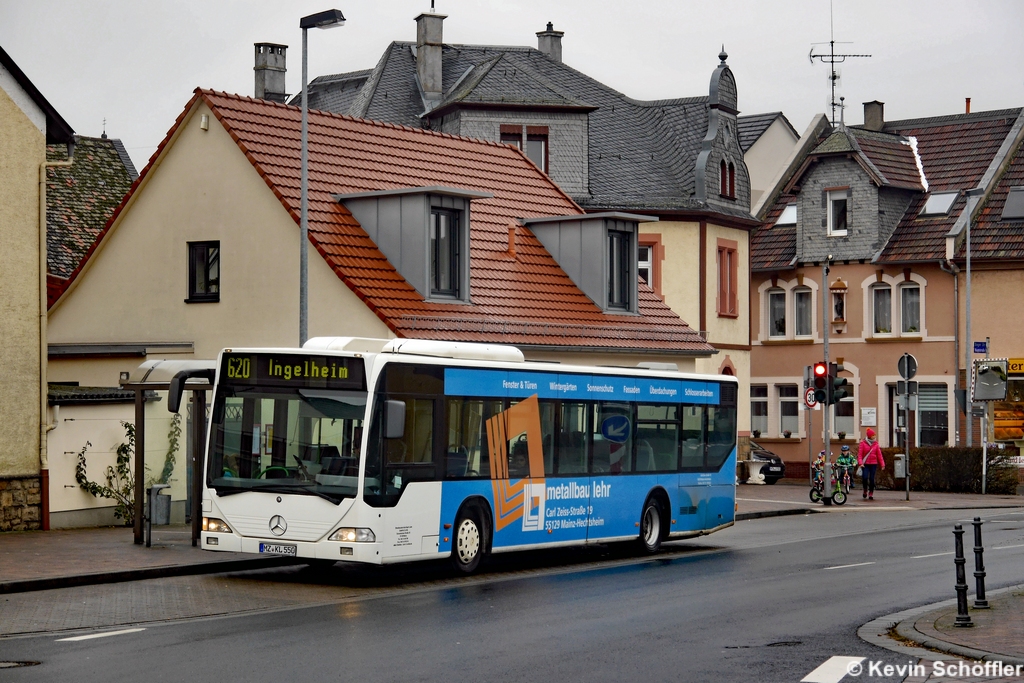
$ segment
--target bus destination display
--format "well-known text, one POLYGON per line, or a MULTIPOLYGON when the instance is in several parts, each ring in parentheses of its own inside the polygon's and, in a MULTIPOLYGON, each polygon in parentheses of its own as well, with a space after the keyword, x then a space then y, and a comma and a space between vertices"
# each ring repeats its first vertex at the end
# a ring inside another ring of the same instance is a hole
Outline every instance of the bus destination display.
POLYGON ((219 381, 225 384, 252 386, 362 390, 366 388, 363 358, 317 356, 301 354, 269 353, 224 353, 219 381))

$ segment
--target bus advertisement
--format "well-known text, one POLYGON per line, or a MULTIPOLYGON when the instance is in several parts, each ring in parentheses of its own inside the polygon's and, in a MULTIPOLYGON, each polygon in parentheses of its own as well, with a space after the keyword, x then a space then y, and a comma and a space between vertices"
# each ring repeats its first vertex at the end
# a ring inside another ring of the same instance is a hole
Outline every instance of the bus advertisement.
POLYGON ((320 562, 346 561, 379 564, 448 557, 459 571, 473 572, 486 554, 523 549, 635 540, 645 552, 656 552, 664 540, 707 534, 733 524, 735 505, 737 383, 733 377, 684 374, 670 369, 590 367, 528 362, 515 347, 414 340, 315 338, 302 349, 226 349, 220 354, 209 430, 203 505, 202 547, 208 550, 284 555, 320 562))

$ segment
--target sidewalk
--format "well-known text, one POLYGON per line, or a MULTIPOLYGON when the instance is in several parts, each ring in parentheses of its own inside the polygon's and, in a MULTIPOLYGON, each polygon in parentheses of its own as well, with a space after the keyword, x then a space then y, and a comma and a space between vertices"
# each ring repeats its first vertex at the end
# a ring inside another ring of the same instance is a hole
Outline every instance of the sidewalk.
POLYGON ((191 528, 185 524, 153 528, 152 547, 135 544, 131 527, 113 527, 0 533, 0 594, 165 577, 235 571, 295 563, 292 559, 271 557, 263 558, 240 554, 205 552, 191 545, 191 528))
MULTIPOLYGON (((957 608, 955 599, 882 617, 862 626, 858 633, 863 640, 899 654, 892 662, 904 663, 906 656, 918 658, 919 670, 905 679, 904 683, 928 683, 951 680, 974 682, 1024 681, 1024 584, 987 593, 989 609, 969 609, 973 627, 955 627, 957 608)), ((969 606, 974 604, 973 589, 969 594, 969 606)))
POLYGON ((847 503, 841 506, 812 503, 809 498, 810 484, 783 480, 774 485, 757 485, 739 484, 736 489, 737 505, 737 521, 742 521, 773 516, 819 512, 833 512, 879 510, 916 510, 1016 508, 1024 507, 1024 496, 936 493, 910 491, 910 501, 906 501, 906 491, 876 490, 872 501, 863 499, 860 487, 850 492, 847 503))

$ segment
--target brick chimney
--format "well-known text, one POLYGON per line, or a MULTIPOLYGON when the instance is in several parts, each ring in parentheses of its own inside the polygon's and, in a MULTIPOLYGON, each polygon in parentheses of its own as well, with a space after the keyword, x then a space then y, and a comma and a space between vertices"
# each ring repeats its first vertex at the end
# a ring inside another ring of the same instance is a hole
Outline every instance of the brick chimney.
POLYGON ((284 103, 287 98, 285 87, 286 65, 286 54, 287 46, 273 43, 255 43, 255 64, 254 68, 255 76, 255 98, 270 100, 275 102, 284 103))
POLYGON ((553 26, 552 22, 547 22, 546 30, 536 33, 538 40, 538 50, 544 53, 553 60, 557 62, 562 62, 562 52, 561 39, 565 32, 553 30, 553 26))
POLYGON ((884 102, 876 101, 867 102, 863 103, 864 111, 864 128, 873 131, 881 131, 884 126, 884 102))
POLYGON ((420 14, 415 20, 417 24, 417 40, 416 51, 417 73, 420 85, 426 99, 437 101, 441 99, 443 91, 442 80, 442 24, 446 16, 430 12, 420 14))

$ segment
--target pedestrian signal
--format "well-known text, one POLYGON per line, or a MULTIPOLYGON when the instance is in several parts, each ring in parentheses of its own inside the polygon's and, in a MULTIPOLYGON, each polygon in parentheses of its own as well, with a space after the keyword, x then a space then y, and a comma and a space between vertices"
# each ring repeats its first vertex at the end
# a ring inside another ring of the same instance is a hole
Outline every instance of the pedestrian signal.
POLYGON ((833 405, 849 395, 849 379, 837 376, 845 368, 840 364, 830 363, 828 370, 828 405, 833 405))
POLYGON ((812 367, 812 379, 815 401, 820 404, 826 404, 828 397, 828 365, 823 362, 817 362, 812 367))

